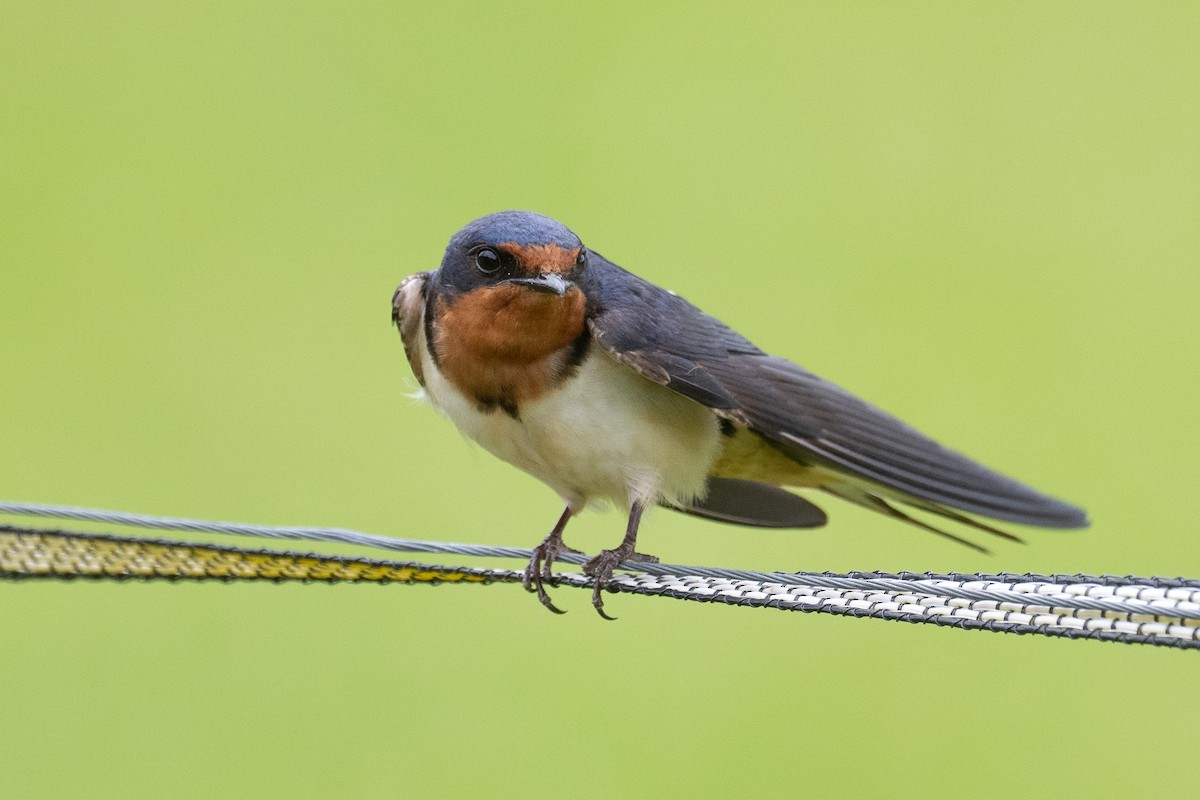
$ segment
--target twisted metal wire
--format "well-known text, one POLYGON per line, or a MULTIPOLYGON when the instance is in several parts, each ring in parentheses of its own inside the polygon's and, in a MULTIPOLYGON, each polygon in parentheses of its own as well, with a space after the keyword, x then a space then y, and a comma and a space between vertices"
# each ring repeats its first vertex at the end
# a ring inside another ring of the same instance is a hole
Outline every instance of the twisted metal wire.
MULTIPOLYGON (((1119 576, 853 572, 849 573, 785 573, 635 562, 622 567, 640 574, 615 576, 609 590, 684 599, 925 622, 956 627, 1126 641, 1184 647, 1200 646, 1200 582, 1184 578, 1119 576)), ((402 551, 529 559, 531 551, 526 549, 391 538, 338 528, 266 526, 125 513, 95 509, 0 501, 0 513, 28 516, 77 519, 147 528, 339 542, 402 551)), ((423 565, 406 562, 374 562, 387 568, 460 576, 475 574, 474 580, 510 582, 521 577, 517 572, 423 565)), ((205 548, 209 551, 254 552, 225 547, 55 531, 40 531, 99 541, 150 542, 162 547, 205 548)), ((90 577, 154 577, 144 565, 127 574, 102 575, 89 561, 90 577)), ((591 586, 590 577, 560 573, 555 581, 572 586, 591 586)), ((62 577, 77 567, 61 564, 43 575, 62 577)), ((32 577, 28 570, 0 569, 0 577, 32 577)), ((293 577, 312 580, 312 573, 292 566, 293 577)), ((292 553, 287 556, 315 560, 334 558, 292 553)), ((571 554, 561 560, 581 564, 583 557, 571 554)), ((6 529, 36 535, 38 529, 6 529)), ((159 577, 197 577, 193 575, 163 574, 159 577)))

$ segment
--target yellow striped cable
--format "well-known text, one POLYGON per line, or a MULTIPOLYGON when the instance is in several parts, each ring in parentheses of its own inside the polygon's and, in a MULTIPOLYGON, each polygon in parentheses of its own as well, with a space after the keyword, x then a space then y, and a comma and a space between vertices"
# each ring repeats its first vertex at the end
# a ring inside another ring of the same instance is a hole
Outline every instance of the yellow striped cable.
POLYGON ((506 571, 430 565, 418 563, 240 548, 216 544, 195 544, 146 539, 0 526, 0 579, 38 578, 149 579, 256 581, 411 583, 461 582, 466 583, 510 582, 520 579, 506 571))
MULTIPOLYGON (((919 578, 765 574, 761 580, 704 577, 690 573, 710 569, 678 567, 675 575, 615 575, 606 591, 710 603, 930 624, 959 629, 1095 640, 1200 650, 1200 582, 1187 579, 1119 579, 1117 586, 1098 583, 997 583, 994 576, 967 576, 969 581, 919 578)), ((92 533, 0 525, 0 581, 40 579, 135 579, 337 583, 476 584, 521 582, 522 572, 258 549, 92 533)), ((593 579, 581 574, 555 573, 549 584, 591 589, 593 579)))

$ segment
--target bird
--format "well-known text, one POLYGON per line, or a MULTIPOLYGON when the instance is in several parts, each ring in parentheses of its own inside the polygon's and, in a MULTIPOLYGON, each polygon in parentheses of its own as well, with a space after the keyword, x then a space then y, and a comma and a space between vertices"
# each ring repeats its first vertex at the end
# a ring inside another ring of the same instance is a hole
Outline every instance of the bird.
POLYGON ((404 278, 393 294, 391 316, 423 396, 471 440, 552 488, 565 506, 551 532, 536 546, 523 574, 523 584, 547 609, 561 614, 544 587, 560 554, 580 553, 562 540, 567 522, 590 505, 610 504, 628 513, 623 540, 586 561, 581 569, 593 579, 592 605, 608 620, 601 593, 621 563, 659 560, 636 549, 643 512, 655 505, 730 524, 767 528, 816 528, 827 523, 826 511, 794 490, 833 496, 985 552, 983 546, 909 512, 913 510, 1012 541, 1021 539, 976 517, 1048 528, 1081 528, 1090 524, 1085 510, 1037 491, 945 447, 895 417, 785 359, 764 352, 745 337, 676 294, 631 273, 585 245, 575 233, 557 220, 532 211, 510 210, 488 214, 465 225, 451 237, 439 267, 404 278))

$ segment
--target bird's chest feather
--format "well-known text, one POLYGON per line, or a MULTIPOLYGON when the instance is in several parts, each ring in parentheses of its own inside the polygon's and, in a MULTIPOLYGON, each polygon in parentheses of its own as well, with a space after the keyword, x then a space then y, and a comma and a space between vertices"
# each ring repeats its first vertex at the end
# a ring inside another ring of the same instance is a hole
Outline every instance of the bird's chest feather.
POLYGON ((439 298, 434 302, 432 332, 435 365, 458 392, 473 400, 478 409, 488 411, 498 408, 513 418, 519 415, 521 407, 547 393, 572 374, 588 344, 584 296, 575 288, 563 296, 539 293, 509 285, 474 291, 450 302, 439 298))
POLYGON ((520 403, 516 416, 499 408, 485 409, 427 353, 423 354, 427 395, 434 405, 453 420, 460 430, 495 455, 542 480, 578 509, 597 498, 625 506, 633 499, 652 501, 663 497, 675 502, 691 499, 703 491, 707 472, 717 457, 721 445, 718 424, 709 410, 646 379, 619 363, 593 343, 588 343, 570 374, 549 389, 520 403))

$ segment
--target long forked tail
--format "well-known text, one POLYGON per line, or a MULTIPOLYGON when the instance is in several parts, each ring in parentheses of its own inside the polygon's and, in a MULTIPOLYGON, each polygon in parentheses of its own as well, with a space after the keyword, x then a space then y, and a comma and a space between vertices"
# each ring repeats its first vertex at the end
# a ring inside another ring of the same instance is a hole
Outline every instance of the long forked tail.
MULTIPOLYGON (((821 490, 860 506, 897 519, 965 546, 982 553, 990 553, 990 550, 976 543, 909 515, 881 496, 848 483, 824 484, 821 490)), ((1020 543, 1025 543, 1020 537, 978 521, 967 516, 924 500, 905 498, 903 502, 925 511, 1001 538, 1020 543)))

